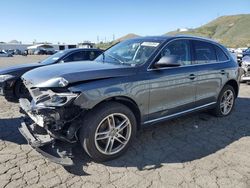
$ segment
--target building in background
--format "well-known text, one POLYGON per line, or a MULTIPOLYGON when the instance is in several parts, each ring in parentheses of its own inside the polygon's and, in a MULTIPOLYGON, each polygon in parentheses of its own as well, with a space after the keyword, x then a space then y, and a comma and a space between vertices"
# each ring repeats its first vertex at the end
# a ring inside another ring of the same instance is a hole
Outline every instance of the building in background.
POLYGON ((10 50, 19 50, 22 52, 24 52, 26 50, 37 50, 41 49, 48 48, 55 50, 55 51, 68 49, 75 48, 92 48, 96 45, 93 43, 89 42, 85 42, 77 44, 57 44, 45 43, 27 44, 23 44, 19 42, 20 43, 7 43, 1 42, 0 45, 0 51, 3 50, 7 51, 10 50))
POLYGON ((88 42, 78 43, 78 47, 81 48, 93 48, 95 45, 95 43, 90 43, 92 42, 86 41, 88 42))

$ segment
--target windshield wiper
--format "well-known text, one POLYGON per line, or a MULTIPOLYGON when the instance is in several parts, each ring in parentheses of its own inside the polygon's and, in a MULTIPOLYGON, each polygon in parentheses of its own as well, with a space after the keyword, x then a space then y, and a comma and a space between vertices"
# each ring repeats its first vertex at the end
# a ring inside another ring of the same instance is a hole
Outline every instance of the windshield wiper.
MULTIPOLYGON (((121 64, 125 64, 126 63, 117 58, 107 53, 105 54, 107 55, 113 59, 121 63, 121 64)), ((104 54, 104 53, 103 52, 103 54, 104 54)), ((105 57, 105 56, 104 55, 104 57, 105 57)))

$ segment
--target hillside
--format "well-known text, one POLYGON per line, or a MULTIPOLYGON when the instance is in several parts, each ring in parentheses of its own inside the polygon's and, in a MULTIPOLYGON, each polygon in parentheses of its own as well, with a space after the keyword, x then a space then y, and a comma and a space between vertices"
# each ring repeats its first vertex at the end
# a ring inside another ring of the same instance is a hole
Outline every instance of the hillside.
POLYGON ((193 29, 184 32, 174 31, 167 33, 168 35, 183 34, 188 34, 201 36, 211 38, 229 47, 239 47, 250 46, 250 14, 240 14, 242 15, 223 16, 216 19, 200 27, 193 29))
POLYGON ((130 33, 117 39, 113 41, 105 43, 102 42, 97 44, 96 43, 96 47, 104 50, 117 43, 127 39, 130 39, 135 38, 140 36, 133 33, 130 33))
POLYGON ((133 33, 130 33, 126 35, 115 40, 117 42, 119 42, 125 40, 134 38, 139 37, 140 37, 140 36, 133 33))

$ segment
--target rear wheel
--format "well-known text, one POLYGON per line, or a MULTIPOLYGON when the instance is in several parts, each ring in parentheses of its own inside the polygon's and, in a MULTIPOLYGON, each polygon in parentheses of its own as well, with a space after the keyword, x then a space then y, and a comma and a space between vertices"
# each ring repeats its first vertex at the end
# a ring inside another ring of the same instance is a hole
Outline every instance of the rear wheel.
POLYGON ((123 154, 127 149, 131 142, 134 138, 136 133, 136 120, 134 115, 132 111, 128 107, 116 102, 110 102, 102 104, 89 113, 85 118, 83 127, 80 131, 79 137, 82 145, 90 157, 97 161, 105 161, 113 159, 123 154))
POLYGON ((216 116, 220 117, 229 115, 231 113, 235 103, 235 99, 236 95, 234 90, 232 86, 228 85, 226 85, 222 90, 219 96, 217 101, 217 105, 213 112, 216 116))

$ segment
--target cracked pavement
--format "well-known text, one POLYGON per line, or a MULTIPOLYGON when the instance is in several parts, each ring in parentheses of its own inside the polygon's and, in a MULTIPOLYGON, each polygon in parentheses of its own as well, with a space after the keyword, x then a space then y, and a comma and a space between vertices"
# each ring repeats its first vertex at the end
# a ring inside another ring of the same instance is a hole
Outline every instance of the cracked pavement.
POLYGON ((223 118, 217 118, 207 113, 197 113, 163 123, 159 125, 146 128, 138 134, 137 138, 128 151, 121 157, 112 161, 101 163, 95 163, 89 158, 79 146, 75 149, 76 156, 75 159, 76 166, 65 168, 59 165, 53 163, 44 158, 29 146, 18 131, 19 121, 20 116, 18 104, 7 103, 1 96, 0 99, 0 187, 89 187, 189 187, 250 187, 250 152, 249 148, 250 142, 250 85, 241 84, 240 94, 233 112, 230 116, 223 118))

